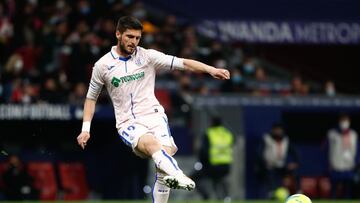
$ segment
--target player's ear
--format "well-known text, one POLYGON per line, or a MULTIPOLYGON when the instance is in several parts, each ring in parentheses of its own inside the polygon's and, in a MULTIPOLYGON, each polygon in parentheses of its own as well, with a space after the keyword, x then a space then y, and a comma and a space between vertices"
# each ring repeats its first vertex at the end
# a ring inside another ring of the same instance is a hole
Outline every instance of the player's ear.
POLYGON ((116 37, 119 41, 121 37, 121 35, 120 31, 116 31, 116 37))

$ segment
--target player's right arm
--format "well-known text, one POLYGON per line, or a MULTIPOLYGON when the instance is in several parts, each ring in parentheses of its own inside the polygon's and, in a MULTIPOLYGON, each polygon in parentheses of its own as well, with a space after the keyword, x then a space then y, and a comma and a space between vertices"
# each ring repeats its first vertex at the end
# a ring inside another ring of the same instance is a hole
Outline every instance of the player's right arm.
POLYGON ((82 130, 80 134, 77 138, 78 144, 84 149, 88 140, 90 139, 90 129, 91 121, 95 112, 96 100, 88 99, 88 97, 85 101, 84 105, 83 116, 83 123, 82 130))
POLYGON ((83 123, 81 132, 78 136, 77 139, 78 144, 84 149, 88 140, 90 139, 90 128, 92 119, 94 115, 96 103, 98 97, 104 84, 104 81, 102 75, 101 66, 99 66, 95 65, 93 69, 93 70, 88 90, 86 98, 84 103, 83 116, 83 123))
POLYGON ((171 70, 174 69, 185 70, 195 72, 202 72, 210 74, 213 77, 217 79, 227 80, 230 79, 230 73, 227 69, 217 68, 195 60, 175 57, 176 56, 167 55, 161 52, 152 49, 148 49, 148 55, 154 66, 159 69, 163 68, 167 68, 171 70))

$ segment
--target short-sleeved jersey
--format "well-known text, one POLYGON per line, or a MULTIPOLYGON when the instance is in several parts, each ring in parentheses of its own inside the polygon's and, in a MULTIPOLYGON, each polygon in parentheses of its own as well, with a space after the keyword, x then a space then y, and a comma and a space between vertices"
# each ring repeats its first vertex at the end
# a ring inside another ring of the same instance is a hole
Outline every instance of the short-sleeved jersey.
POLYGON ((116 127, 120 128, 121 124, 131 119, 159 112, 159 113, 164 112, 164 109, 156 98, 154 92, 156 71, 159 69, 168 69, 166 70, 180 69, 184 69, 183 59, 168 55, 155 50, 138 47, 133 54, 126 58, 120 57, 116 51, 117 46, 113 46, 110 51, 97 61, 94 66, 90 83, 87 95, 87 99, 97 100, 103 86, 105 85, 113 104, 115 113, 116 123, 116 127))

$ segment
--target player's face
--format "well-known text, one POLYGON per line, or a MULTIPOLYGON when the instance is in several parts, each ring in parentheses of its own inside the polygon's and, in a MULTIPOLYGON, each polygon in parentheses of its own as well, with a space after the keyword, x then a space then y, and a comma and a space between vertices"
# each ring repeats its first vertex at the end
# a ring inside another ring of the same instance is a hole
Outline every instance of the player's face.
POLYGON ((139 43, 141 36, 141 30, 129 29, 127 29, 127 30, 122 33, 121 34, 118 30, 116 34, 118 39, 118 43, 120 48, 121 53, 128 55, 130 55, 135 51, 137 46, 139 43))
POLYGON ((276 136, 282 136, 283 134, 283 129, 279 127, 277 127, 273 129, 273 134, 276 136))

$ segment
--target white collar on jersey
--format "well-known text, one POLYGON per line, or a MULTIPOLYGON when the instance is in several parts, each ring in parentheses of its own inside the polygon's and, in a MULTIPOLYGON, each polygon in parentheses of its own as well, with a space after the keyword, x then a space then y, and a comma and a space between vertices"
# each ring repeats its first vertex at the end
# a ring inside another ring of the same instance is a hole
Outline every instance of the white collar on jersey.
POLYGON ((136 54, 138 48, 137 47, 133 54, 128 56, 129 57, 121 57, 116 51, 117 46, 112 46, 111 50, 110 51, 111 56, 115 59, 120 59, 118 60, 126 61, 130 59, 130 58, 136 54))

